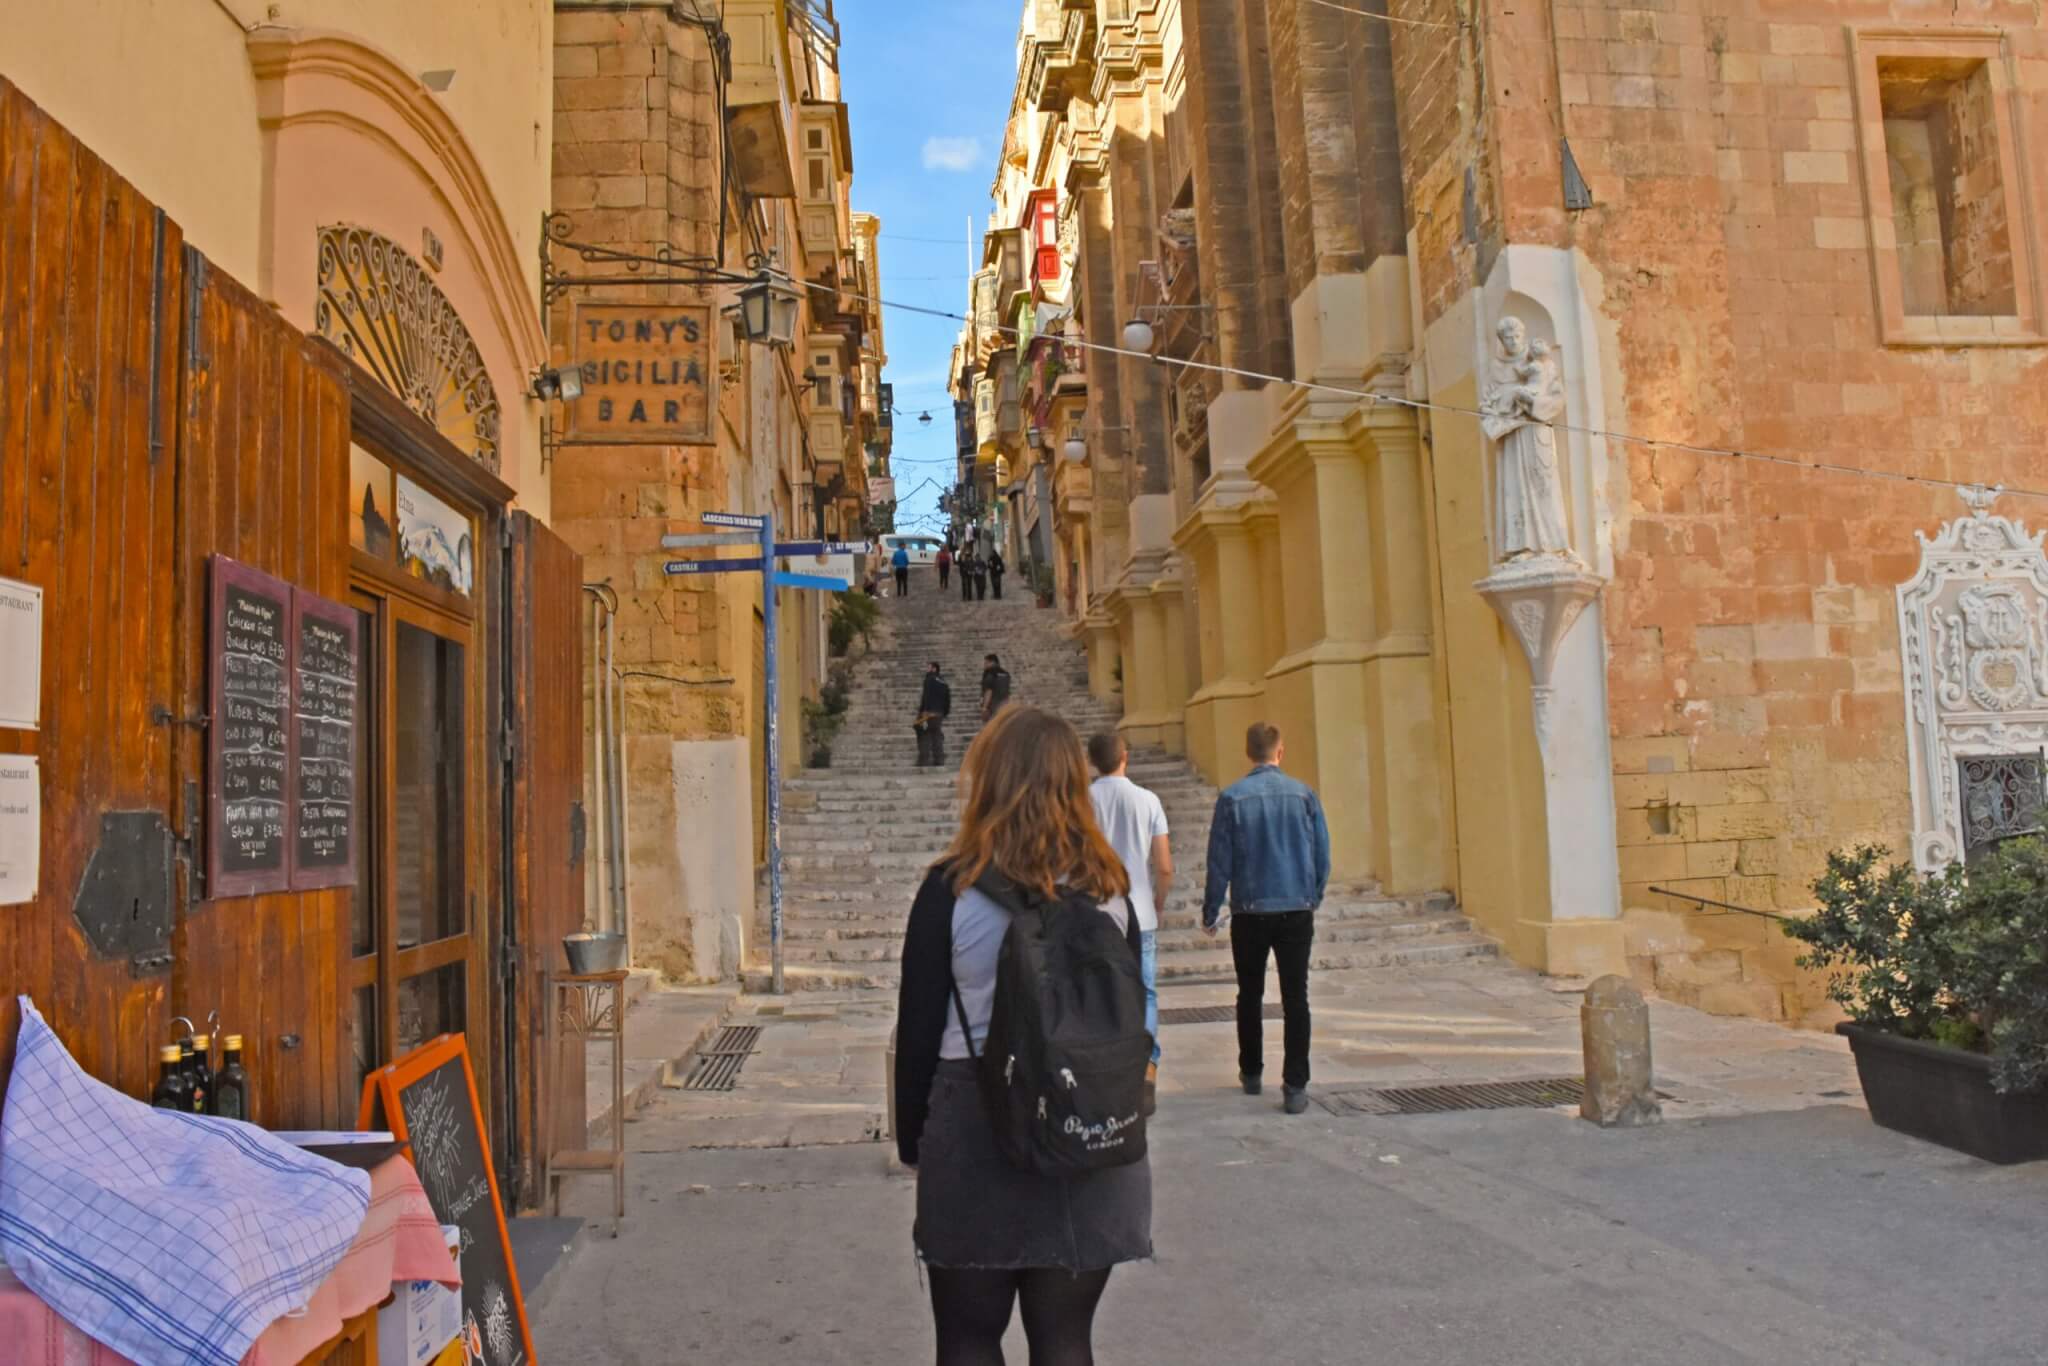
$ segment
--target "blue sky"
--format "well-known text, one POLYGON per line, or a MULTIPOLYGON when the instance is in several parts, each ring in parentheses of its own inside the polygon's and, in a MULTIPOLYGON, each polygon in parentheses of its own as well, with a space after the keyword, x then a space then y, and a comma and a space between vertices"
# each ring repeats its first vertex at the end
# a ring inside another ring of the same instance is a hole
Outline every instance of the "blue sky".
MULTIPOLYGON (((1023 6, 1014 0, 840 0, 836 12, 842 30, 841 73, 854 142, 853 207, 882 218, 881 271, 887 299, 960 313, 966 300, 969 214, 973 216, 976 241, 987 226, 990 191, 1015 78, 1016 38, 1023 6)), ((949 484, 953 471, 953 409, 943 386, 959 323, 886 309, 888 366, 884 379, 895 386, 898 410, 894 449, 901 529, 912 530, 918 514, 936 514, 937 486, 910 493, 927 480, 949 484), (927 427, 917 421, 928 410, 934 421, 927 427)))

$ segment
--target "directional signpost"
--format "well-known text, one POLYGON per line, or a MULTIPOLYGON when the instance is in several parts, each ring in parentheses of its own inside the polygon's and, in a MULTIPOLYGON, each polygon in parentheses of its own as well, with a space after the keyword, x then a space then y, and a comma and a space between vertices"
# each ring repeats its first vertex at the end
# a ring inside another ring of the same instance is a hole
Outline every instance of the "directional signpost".
POLYGON ((754 553, 736 558, 668 561, 663 568, 669 576, 745 573, 763 574, 764 688, 767 818, 771 925, 772 989, 777 995, 784 992, 784 916, 780 835, 780 761, 777 587, 839 592, 850 585, 840 578, 775 571, 778 558, 861 554, 870 550, 866 542, 775 542, 772 516, 715 512, 702 514, 703 525, 732 530, 674 535, 663 538, 663 549, 678 550, 749 546, 754 553))

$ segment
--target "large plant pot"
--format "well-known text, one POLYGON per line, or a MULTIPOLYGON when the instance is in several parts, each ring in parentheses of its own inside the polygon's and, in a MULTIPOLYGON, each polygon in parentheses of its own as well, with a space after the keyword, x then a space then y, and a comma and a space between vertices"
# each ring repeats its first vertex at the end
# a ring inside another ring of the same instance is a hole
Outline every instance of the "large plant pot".
POLYGON ((2000 1164, 2048 1159, 2048 1090, 2000 1095, 1992 1087, 1989 1057, 1844 1022, 1836 1028, 1850 1042, 1868 1107, 1876 1124, 2000 1164))

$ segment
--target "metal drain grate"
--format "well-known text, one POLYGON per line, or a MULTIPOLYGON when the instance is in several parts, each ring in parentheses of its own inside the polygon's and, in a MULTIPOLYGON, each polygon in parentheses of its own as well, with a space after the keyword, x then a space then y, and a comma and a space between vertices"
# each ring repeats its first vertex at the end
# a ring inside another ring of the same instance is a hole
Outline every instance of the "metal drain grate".
MULTIPOLYGON (((1219 1005, 1164 1008, 1158 1013, 1161 1026, 1172 1024, 1221 1023, 1235 1022, 1235 1005, 1219 1005)), ((1262 1017, 1268 1020, 1283 1019, 1281 1006, 1277 1003, 1267 1003, 1263 1006, 1262 1017)))
POLYGON ((1499 1082, 1452 1084, 1436 1086, 1371 1088, 1324 1092, 1319 1097, 1325 1108, 1338 1115, 1411 1115, 1513 1108, 1542 1108, 1579 1104, 1583 1096, 1583 1079, 1576 1077, 1556 1077, 1499 1082))
POLYGON ((726 1091, 732 1089, 747 1057, 756 1049, 762 1030, 761 1026, 725 1026, 712 1044, 697 1054, 690 1074, 681 1089, 695 1091, 726 1091))

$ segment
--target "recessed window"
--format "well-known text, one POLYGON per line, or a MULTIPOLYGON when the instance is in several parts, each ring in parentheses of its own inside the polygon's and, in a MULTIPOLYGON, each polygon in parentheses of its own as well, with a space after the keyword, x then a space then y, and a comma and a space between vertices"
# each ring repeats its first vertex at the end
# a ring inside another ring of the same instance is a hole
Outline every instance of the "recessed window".
POLYGON ((814 128, 807 132, 807 146, 813 150, 822 150, 824 146, 823 134, 822 130, 814 128))
POLYGON ((828 194, 829 172, 827 162, 823 159, 814 157, 808 160, 809 191, 811 198, 823 198, 828 194))
POLYGON ((1884 57, 1876 63, 1904 308, 1908 315, 2006 316, 2016 313, 2012 231, 2001 173, 1994 101, 1987 62, 1970 58, 1884 57))
MULTIPOLYGON (((2042 340, 2032 241, 2027 230, 2028 167, 2018 154, 2010 53, 2002 36, 1978 30, 1871 28, 1851 30, 1859 155, 1866 189, 1867 235, 1844 234, 1839 220, 1815 217, 1815 243, 1825 249, 1871 251, 1881 337, 1889 345, 2038 345, 2042 340)), ((1820 183, 1840 173, 1832 153, 1787 153, 1788 181, 1820 183)))

